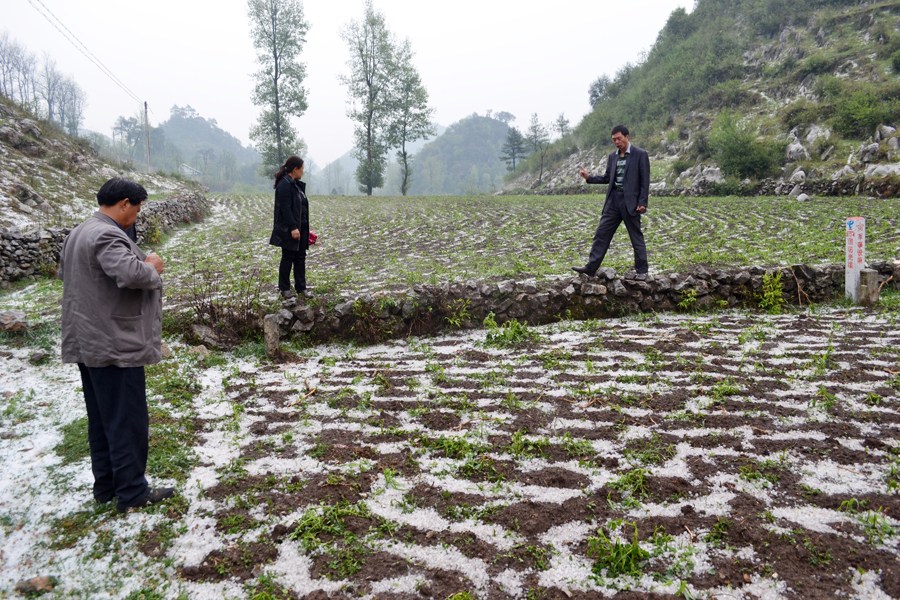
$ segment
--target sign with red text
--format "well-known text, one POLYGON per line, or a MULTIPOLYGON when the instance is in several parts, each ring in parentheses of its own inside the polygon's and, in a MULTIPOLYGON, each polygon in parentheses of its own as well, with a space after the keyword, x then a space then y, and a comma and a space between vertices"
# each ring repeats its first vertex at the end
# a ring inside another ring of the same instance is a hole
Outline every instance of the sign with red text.
POLYGON ((865 219, 861 217, 851 217, 846 219, 845 271, 845 296, 851 298, 856 303, 859 299, 860 272, 865 268, 865 219))

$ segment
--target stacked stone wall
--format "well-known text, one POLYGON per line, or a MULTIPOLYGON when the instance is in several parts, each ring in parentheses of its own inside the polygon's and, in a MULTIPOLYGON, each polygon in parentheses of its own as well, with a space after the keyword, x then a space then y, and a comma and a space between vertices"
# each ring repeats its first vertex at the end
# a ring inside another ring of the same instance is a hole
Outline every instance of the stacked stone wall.
MULTIPOLYGON (((567 277, 537 282, 532 280, 474 281, 415 286, 408 291, 369 293, 333 304, 301 299, 288 301, 282 310, 263 318, 266 341, 270 352, 276 351, 280 339, 306 335, 317 340, 356 339, 370 342, 414 334, 428 334, 446 330, 479 326, 491 312, 499 325, 513 319, 530 324, 543 324, 566 319, 603 318, 641 312, 682 311, 742 307, 759 307, 764 304, 767 277, 771 288, 780 276, 781 296, 785 304, 805 306, 844 297, 845 275, 843 265, 810 266, 796 265, 791 267, 718 269, 699 266, 686 273, 659 274, 644 280, 621 278, 611 269, 600 269, 596 277, 567 277)), ((900 288, 900 261, 874 263, 869 266, 877 271, 879 280, 900 288)))
MULTIPOLYGON (((55 271, 63 241, 71 229, 67 228, 51 228, 28 232, 22 232, 14 229, 0 230, 0 283, 9 283, 20 279, 37 275, 52 275, 55 271)), ((201 193, 187 193, 161 201, 145 202, 135 224, 139 243, 150 241, 155 237, 182 224, 200 221, 209 209, 209 202, 201 193)))

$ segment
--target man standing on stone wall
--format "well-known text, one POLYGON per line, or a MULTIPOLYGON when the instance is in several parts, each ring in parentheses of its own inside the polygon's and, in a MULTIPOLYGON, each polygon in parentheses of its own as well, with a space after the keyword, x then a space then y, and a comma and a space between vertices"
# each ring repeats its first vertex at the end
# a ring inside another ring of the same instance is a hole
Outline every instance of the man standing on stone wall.
POLYGON ((147 193, 143 187, 129 180, 115 178, 106 182, 97 193, 98 210, 69 234, 62 246, 58 275, 63 281, 62 321, 62 362, 78 364, 88 416, 88 435, 94 484, 93 493, 96 502, 105 503, 117 498, 117 510, 122 512, 156 503, 173 495, 173 488, 150 488, 145 478, 149 441, 149 425, 144 366, 161 361, 162 283, 163 260, 154 254, 145 255, 125 232, 135 223, 147 193))
POLYGON ((578 173, 590 184, 609 184, 600 221, 594 237, 588 261, 584 267, 571 267, 577 273, 594 276, 599 268, 610 245, 613 236, 620 224, 624 222, 634 250, 635 278, 641 280, 646 279, 649 267, 645 242, 641 227, 641 215, 647 210, 650 173, 649 158, 646 151, 630 143, 629 132, 625 126, 619 125, 612 129, 612 140, 617 149, 609 155, 605 173, 601 176, 590 175, 582 166, 578 173))

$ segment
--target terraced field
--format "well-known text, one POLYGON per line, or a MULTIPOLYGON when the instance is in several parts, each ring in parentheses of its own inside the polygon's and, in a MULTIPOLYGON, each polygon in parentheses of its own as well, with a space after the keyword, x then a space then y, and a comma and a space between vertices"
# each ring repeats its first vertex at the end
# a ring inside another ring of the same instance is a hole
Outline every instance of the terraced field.
MULTIPOLYGON (((571 274, 570 266, 584 264, 603 203, 598 196, 442 198, 340 198, 311 196, 311 226, 320 236, 318 245, 312 249, 307 261, 310 282, 325 294, 355 294, 370 290, 406 287, 413 284, 501 277, 507 278, 546 277, 571 274)), ((842 263, 846 216, 867 216, 868 255, 881 261, 900 256, 900 199, 818 198, 809 204, 783 198, 653 198, 649 214, 643 219, 652 272, 684 271, 699 263, 731 266, 842 263)), ((272 200, 267 196, 218 198, 214 216, 207 224, 175 236, 159 251, 169 259, 168 285, 172 291, 182 288, 202 269, 219 271, 224 282, 243 279, 250 265, 258 267, 273 290, 279 251, 267 245, 272 219, 272 200)), ((633 266, 632 249, 624 229, 616 235, 605 263, 622 273, 633 266)))
MULTIPOLYGON (((53 577, 50 597, 131 598, 622 598, 900 598, 900 297, 887 289, 881 306, 866 310, 840 304, 769 314, 733 310, 703 314, 650 314, 600 321, 565 321, 542 328, 513 323, 435 338, 410 338, 376 346, 291 346, 288 361, 272 364, 251 343, 230 353, 206 353, 169 338, 173 356, 148 369, 152 415, 150 476, 155 484, 176 484, 179 495, 166 505, 123 517, 92 502, 77 370, 53 357, 34 360, 37 348, 55 352, 58 284, 40 281, 0 295, 0 308, 26 308, 37 325, 30 335, 0 339, 0 591, 14 597, 16 584, 40 576, 53 577)), ((380 204, 313 205, 322 213, 323 245, 309 257, 315 284, 331 295, 409 283, 382 255, 393 244, 422 254, 400 261, 422 281, 427 254, 447 243, 461 255, 434 269, 434 276, 487 277, 513 263, 495 258, 476 267, 472 253, 489 239, 506 239, 498 256, 533 260, 531 274, 560 274, 579 253, 566 244, 586 245, 596 204, 584 199, 483 199, 466 212, 459 201, 429 199, 400 211, 392 242, 375 226, 396 211, 380 204), (530 213, 544 225, 543 235, 572 256, 518 252, 519 247, 543 248, 519 221, 530 213), (451 222, 463 222, 467 242, 452 242, 451 222), (519 219, 495 214, 502 204, 519 219)), ((802 217, 825 230, 807 237, 810 260, 800 259, 799 238, 776 223, 801 220, 795 205, 764 202, 754 216, 718 217, 705 208, 739 211, 737 201, 657 201, 658 221, 647 223, 660 264, 675 266, 698 256, 687 243, 704 232, 717 252, 724 218, 735 247, 749 263, 832 262, 824 241, 843 232, 837 206, 830 216, 802 217), (663 235, 663 221, 679 228, 680 245, 663 235)), ((216 259, 224 272, 274 269, 259 258, 275 253, 257 239, 267 220, 262 200, 228 200, 206 224, 177 233, 159 250, 172 266, 166 278, 174 298, 203 259, 216 259)), ((896 212, 870 220, 870 256, 891 259, 897 240, 896 212)), ((630 250, 622 231, 618 265, 628 266, 630 250)), ((890 207, 860 200, 865 211, 890 207)))

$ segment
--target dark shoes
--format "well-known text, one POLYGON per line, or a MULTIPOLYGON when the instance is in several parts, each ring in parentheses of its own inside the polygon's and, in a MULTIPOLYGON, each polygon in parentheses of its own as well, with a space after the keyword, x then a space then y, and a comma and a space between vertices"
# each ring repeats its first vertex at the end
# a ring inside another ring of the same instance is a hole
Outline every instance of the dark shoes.
POLYGON ((299 293, 306 298, 310 298, 314 296, 312 291, 308 289, 304 289, 299 293))
POLYGON ((160 502, 173 496, 175 492, 174 488, 149 488, 147 494, 137 503, 131 506, 125 507, 120 504, 116 507, 118 512, 122 513, 126 513, 141 509, 160 502))
POLYGON ((596 270, 592 270, 587 267, 572 267, 572 270, 580 274, 586 275, 592 277, 596 274, 596 270))
POLYGON ((290 299, 295 297, 295 293, 292 290, 288 289, 289 290, 281 290, 280 292, 281 296, 285 299, 290 299))

